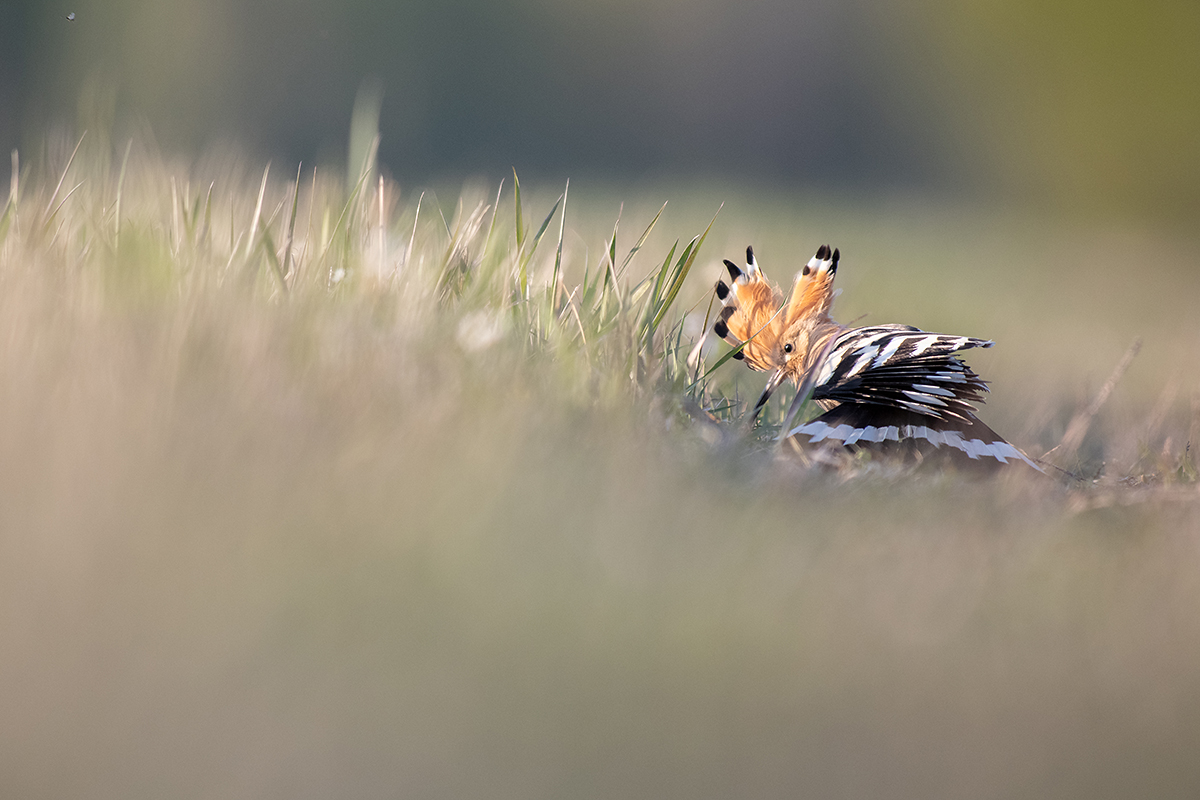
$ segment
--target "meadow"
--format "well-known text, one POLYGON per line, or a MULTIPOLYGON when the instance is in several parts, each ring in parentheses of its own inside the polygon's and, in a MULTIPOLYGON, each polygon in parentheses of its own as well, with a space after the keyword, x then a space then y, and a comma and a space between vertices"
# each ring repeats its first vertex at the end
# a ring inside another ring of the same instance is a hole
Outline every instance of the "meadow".
POLYGON ((405 187, 379 174, 367 145, 358 176, 320 167, 258 163, 226 151, 187 161, 92 134, 56 138, 17 166, 0 227, 0 642, 0 784, 11 797, 1195 797, 1200 791, 1200 498, 1193 447, 1200 427, 1200 243, 1193 233, 1146 223, 1061 217, 905 196, 861 198, 685 180, 631 188, 597 182, 405 187), (722 262, 753 244, 767 274, 782 284, 825 241, 843 251, 835 316, 993 338, 998 346, 967 359, 994 387, 980 417, 1035 458, 1053 449, 1049 478, 1015 470, 987 479, 868 462, 836 472, 807 469, 777 452, 772 433, 790 397, 781 391, 754 433, 738 424, 763 382, 713 341, 689 364, 722 262), (1136 340, 1136 357, 1110 382, 1136 340))

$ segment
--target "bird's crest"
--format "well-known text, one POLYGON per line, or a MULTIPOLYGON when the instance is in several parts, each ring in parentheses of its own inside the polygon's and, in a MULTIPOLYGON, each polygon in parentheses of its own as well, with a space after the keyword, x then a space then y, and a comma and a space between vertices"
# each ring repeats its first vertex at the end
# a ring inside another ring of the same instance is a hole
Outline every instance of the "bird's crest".
POLYGON ((768 280, 758 265, 752 247, 747 247, 746 267, 742 268, 728 260, 724 261, 732 282, 717 281, 716 292, 723 305, 713 331, 734 347, 747 343, 737 356, 753 369, 763 371, 778 370, 783 364, 779 342, 785 331, 803 319, 827 316, 833 299, 832 286, 840 254, 824 244, 796 276, 791 294, 785 305, 782 292, 768 280))

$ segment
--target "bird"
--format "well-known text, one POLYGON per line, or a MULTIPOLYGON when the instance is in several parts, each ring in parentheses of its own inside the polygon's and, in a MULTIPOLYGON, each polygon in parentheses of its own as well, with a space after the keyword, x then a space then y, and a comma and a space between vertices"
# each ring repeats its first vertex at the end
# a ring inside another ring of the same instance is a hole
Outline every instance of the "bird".
POLYGON ((1025 464, 1041 473, 1043 468, 977 418, 975 404, 982 403, 989 385, 957 355, 973 348, 992 348, 994 341, 974 337, 931 333, 909 325, 887 324, 853 327, 841 325, 830 316, 840 251, 823 244, 796 276, 787 301, 780 290, 766 278, 751 247, 747 247, 745 268, 724 259, 731 283, 719 279, 714 290, 722 305, 712 332, 737 349, 733 355, 753 370, 769 372, 766 385, 750 415, 754 421, 775 390, 787 380, 797 385, 798 392, 786 416, 781 437, 804 453, 821 448, 854 452, 863 449, 920 458, 940 455, 958 465, 997 467, 1008 464, 1025 464), (810 394, 822 414, 791 429, 789 424, 810 394))

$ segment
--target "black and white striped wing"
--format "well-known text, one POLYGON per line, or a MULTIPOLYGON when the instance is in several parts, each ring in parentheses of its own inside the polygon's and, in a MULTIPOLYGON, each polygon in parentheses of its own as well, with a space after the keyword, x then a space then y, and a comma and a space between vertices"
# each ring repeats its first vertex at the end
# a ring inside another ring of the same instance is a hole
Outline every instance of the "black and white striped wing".
POLYGON ((788 436, 806 448, 834 445, 856 450, 864 448, 881 453, 908 456, 918 453, 925 458, 942 456, 961 467, 998 467, 1012 463, 1023 463, 1042 473, 1043 469, 977 418, 936 420, 918 412, 858 403, 843 403, 830 411, 789 431, 788 436))
POLYGON ((988 389, 985 381, 954 354, 965 350, 991 347, 994 342, 970 337, 929 333, 905 325, 880 325, 849 330, 835 338, 828 354, 816 368, 814 399, 897 409, 940 420, 975 420, 974 403, 981 402, 988 389))

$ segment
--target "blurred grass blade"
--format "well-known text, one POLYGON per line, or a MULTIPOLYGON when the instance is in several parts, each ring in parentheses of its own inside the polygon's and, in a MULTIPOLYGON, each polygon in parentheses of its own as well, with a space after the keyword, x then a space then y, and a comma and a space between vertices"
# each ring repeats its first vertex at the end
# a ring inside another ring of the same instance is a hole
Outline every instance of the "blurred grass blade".
POLYGON ((701 358, 704 345, 708 335, 713 305, 717 298, 715 291, 708 293, 708 302, 703 322, 695 344, 687 359, 688 366, 694 369, 693 379, 693 385, 699 380, 702 363, 701 358))
POLYGON ((623 211, 623 202, 619 209, 617 219, 614 223, 613 231, 608 248, 608 264, 605 272, 600 294, 599 307, 598 311, 602 319, 606 315, 610 293, 617 298, 618 314, 623 306, 623 302, 616 281, 616 259, 617 241, 620 218, 623 211))
MULTIPOLYGON (((359 195, 366 178, 366 174, 362 175, 347 199, 337 220, 329 234, 329 238, 325 241, 321 255, 317 263, 318 268, 322 267, 338 235, 347 219, 349 213, 359 195)), ((332 267, 329 276, 332 281, 332 267)))
MULTIPOLYGON (((688 245, 680 256, 672 273, 672 278, 666 285, 666 293, 661 292, 661 287, 656 287, 655 298, 655 314, 652 325, 657 327, 669 309, 678 293, 681 284, 695 258, 700 242, 694 238, 688 245)), ((664 268, 662 274, 667 273, 664 268)))
POLYGON ((621 210, 619 210, 618 217, 614 224, 613 231, 608 250, 608 255, 609 263, 606 272, 606 285, 614 285, 616 276, 616 255, 618 231, 621 211, 623 208, 623 204, 621 210))
POLYGON ((246 245, 245 258, 249 259, 256 244, 256 234, 258 229, 269 172, 270 166, 269 161, 263 173, 246 245))
MULTIPOLYGON (((651 302, 656 310, 664 286, 672 258, 669 256, 654 274, 653 289, 651 296, 651 302)), ((685 248, 684 253, 679 257, 682 259, 686 257, 695 243, 695 238, 685 248)))
POLYGON ((460 198, 455 227, 443 256, 440 272, 435 283, 444 298, 452 294, 460 295, 471 275, 471 262, 468 254, 471 245, 482 226, 483 219, 489 207, 481 203, 469 214, 464 214, 462 199, 460 198))
POLYGON ((54 205, 82 143, 87 134, 85 130, 78 141, 69 159, 51 196, 43 213, 43 220, 40 227, 45 230, 49 224, 52 218, 51 209, 54 205))
POLYGON ((302 162, 298 166, 295 186, 292 201, 292 205, 286 235, 281 275, 284 279, 291 274, 291 259, 298 208, 302 162))
POLYGON ((642 247, 648 238, 666 207, 667 203, 665 202, 651 221, 634 246, 627 255, 617 273, 617 277, 620 277, 635 255, 642 247))
POLYGON ((17 149, 13 149, 11 155, 11 161, 10 192, 3 216, 0 219, 0 246, 4 242, 13 219, 16 215, 19 187, 19 155, 17 149))
MULTIPOLYGON (((385 180, 381 173, 378 177, 378 202, 379 216, 378 220, 379 238, 379 273, 381 277, 386 273, 387 251, 385 192, 385 180)), ((298 193, 298 181, 297 183, 297 195, 298 193)))
POLYGON ((733 358, 744 349, 752 338, 733 348, 718 359, 711 368, 689 385, 685 391, 689 393, 714 373, 729 360, 733 358))
POLYGON ((514 203, 515 225, 516 239, 518 251, 523 247, 525 234, 523 224, 521 194, 519 179, 514 166, 513 170, 514 184, 514 203))
POLYGON ((415 245, 415 239, 419 218, 421 208, 425 192, 422 192, 419 197, 414 216, 414 220, 413 227, 408 247, 405 253, 403 264, 407 266, 410 260, 413 249, 415 245))
POLYGON ((690 248, 680 259, 668 288, 667 293, 657 314, 653 324, 657 327, 675 300, 703 244, 723 206, 723 202, 702 235, 693 242, 695 246, 690 248))
POLYGON ((171 200, 171 223, 170 228, 172 236, 171 237, 177 247, 181 244, 180 228, 186 226, 186 220, 181 218, 187 215, 180 211, 180 199, 176 180, 174 175, 170 176, 171 200))
POLYGON ((557 200, 531 241, 531 246, 526 256, 527 260, 532 257, 540 241, 563 201, 563 196, 560 196, 557 200))
POLYGON ((522 290, 522 296, 528 297, 528 266, 534 255, 539 243, 563 200, 563 196, 560 196, 539 228, 536 234, 532 237, 528 251, 520 255, 519 268, 519 273, 522 290))
POLYGON ((1136 336, 1122 358, 1118 363, 1109 377, 1086 408, 1079 410, 1073 417, 1067 427, 1066 431, 1058 445, 1043 454, 1042 460, 1056 454, 1062 463, 1074 456, 1082 443, 1093 420, 1107 401, 1113 390, 1122 378, 1141 348, 1143 339, 1136 336))
MULTIPOLYGON (((443 223, 444 228, 451 241, 452 246, 455 235, 450 225, 445 217, 437 197, 435 193, 433 200, 435 204, 435 208, 438 210, 439 216, 443 223)), ((458 202, 458 208, 456 213, 456 217, 461 214, 461 196, 458 202)))
POLYGON ((310 187, 310 194, 308 208, 304 246, 299 256, 296 261, 296 275, 293 279, 293 284, 299 277, 299 272, 302 264, 307 256, 309 246, 312 240, 312 221, 314 208, 316 204, 317 190, 317 168, 313 167, 312 180, 310 187))
POLYGON ((215 186, 215 181, 213 181, 208 188, 204 205, 204 217, 203 224, 198 237, 198 241, 203 243, 207 248, 209 245, 209 235, 211 231, 212 194, 215 186))
POLYGON ((562 211, 560 215, 560 228, 555 262, 552 280, 550 296, 550 301, 552 309, 556 301, 560 277, 563 245, 563 241, 565 230, 565 219, 567 204, 567 198, 569 190, 569 178, 565 186, 562 198, 562 211))
POLYGON ((10 186, 9 205, 15 206, 18 202, 20 182, 19 179, 20 171, 20 165, 19 152, 15 147, 11 153, 11 163, 10 186))
POLYGON ((15 215, 15 203, 10 199, 6 204, 5 210, 2 216, 0 216, 0 246, 2 246, 7 237, 8 232, 10 228, 12 220, 15 215))
MULTIPOLYGON (((650 273, 635 286, 631 293, 631 298, 635 305, 640 302, 652 289, 659 273, 656 271, 650 273)), ((669 251, 664 263, 669 263, 673 258, 678 245, 678 239, 669 251)))
POLYGON ((125 177, 133 141, 131 138, 128 142, 123 156, 116 189, 116 193, 114 209, 114 232, 115 246, 119 248, 119 243, 121 228, 121 214, 125 177))
POLYGON ((83 181, 73 186, 54 209, 47 217, 43 226, 43 230, 46 230, 50 224, 57 216, 59 212, 68 200, 78 189, 84 185, 83 181))
POLYGON ((501 179, 497 192, 496 199, 492 209, 492 218, 489 227, 488 232, 481 254, 481 259, 486 257, 490 247, 494 232, 499 208, 500 199, 502 194, 504 179, 501 179))
POLYGON ((272 267, 274 273, 278 278, 282 291, 286 294, 289 289, 286 278, 280 261, 267 223, 262 226, 261 244, 268 261, 272 267))

